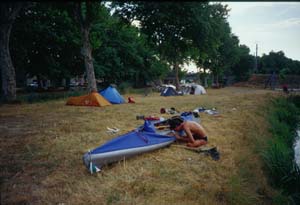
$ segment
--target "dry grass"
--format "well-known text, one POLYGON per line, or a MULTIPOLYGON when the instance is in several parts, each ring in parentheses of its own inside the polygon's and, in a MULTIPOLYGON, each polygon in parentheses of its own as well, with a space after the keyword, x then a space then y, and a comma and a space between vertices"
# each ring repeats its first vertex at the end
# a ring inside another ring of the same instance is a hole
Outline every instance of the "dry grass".
POLYGON ((109 106, 101 108, 65 106, 65 100, 61 100, 47 103, 16 105, 7 105, 0 107, 0 132, 1 200, 2 204, 144 204, 269 204, 268 198, 272 197, 273 191, 267 184, 261 168, 261 163, 255 150, 259 137, 268 135, 266 123, 264 117, 263 107, 270 97, 278 94, 270 91, 245 88, 227 88, 218 90, 208 90, 208 95, 196 96, 161 97, 157 93, 153 93, 149 96, 133 95, 137 103, 109 106), (206 156, 189 151, 175 144, 170 147, 120 162, 104 168, 102 172, 91 176, 82 163, 82 155, 88 150, 96 147, 117 135, 111 135, 106 132, 106 127, 117 127, 121 130, 118 134, 124 133, 142 124, 142 122, 135 119, 138 114, 160 116, 159 112, 162 107, 168 108, 174 107, 181 111, 189 111, 200 106, 210 108, 215 107, 221 112, 221 116, 217 117, 201 113, 201 122, 209 135, 209 146, 217 146, 221 154, 221 159, 217 162, 206 156))

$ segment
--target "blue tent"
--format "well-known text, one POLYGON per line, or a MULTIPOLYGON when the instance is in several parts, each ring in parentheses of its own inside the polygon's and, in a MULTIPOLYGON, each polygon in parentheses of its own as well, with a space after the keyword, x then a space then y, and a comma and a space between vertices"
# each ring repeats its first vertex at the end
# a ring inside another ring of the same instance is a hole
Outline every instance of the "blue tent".
POLYGON ((101 90, 99 93, 106 99, 111 103, 114 104, 118 104, 125 103, 125 100, 124 99, 114 87, 110 86, 105 89, 101 90))
POLYGON ((173 88, 171 87, 167 87, 161 92, 161 96, 174 96, 178 95, 177 91, 173 88))

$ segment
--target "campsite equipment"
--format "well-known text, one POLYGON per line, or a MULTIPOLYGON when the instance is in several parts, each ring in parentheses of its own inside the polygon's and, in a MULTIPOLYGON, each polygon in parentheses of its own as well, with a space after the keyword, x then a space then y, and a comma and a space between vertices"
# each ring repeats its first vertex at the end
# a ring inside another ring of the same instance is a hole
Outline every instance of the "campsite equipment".
POLYGON ((156 133, 156 129, 155 126, 150 122, 152 121, 146 120, 144 121, 144 125, 139 128, 141 131, 149 132, 154 133, 156 133))
POLYGON ((207 93, 204 87, 198 84, 192 83, 194 84, 183 84, 185 85, 181 86, 181 89, 184 95, 185 94, 196 95, 205 94, 207 93))
POLYGON ((128 103, 135 103, 134 99, 132 98, 134 97, 128 97, 128 103))
POLYGON ((220 158, 220 154, 218 150, 217 151, 217 147, 205 147, 193 148, 180 145, 175 145, 173 146, 180 147, 181 147, 187 150, 188 150, 198 153, 203 153, 207 156, 211 156, 212 159, 216 161, 218 161, 220 158))
POLYGON ((194 112, 198 112, 196 111, 200 112, 203 112, 210 115, 218 115, 219 113, 216 108, 206 109, 202 107, 201 107, 194 109, 193 113, 194 112))
POLYGON ((194 111, 192 112, 194 117, 196 118, 200 117, 199 112, 200 111, 194 111))
POLYGON ((161 115, 162 114, 166 113, 166 109, 165 108, 161 108, 160 111, 161 115))
POLYGON ((206 94, 206 91, 204 87, 200 85, 195 84, 191 86, 194 88, 194 93, 193 94, 195 95, 206 94))
POLYGON ((136 120, 142 120, 146 117, 143 115, 137 115, 136 118, 136 120))
POLYGON ((100 107, 110 105, 112 104, 109 102, 102 96, 99 93, 95 92, 90 93, 90 94, 77 97, 70 97, 67 101, 66 105, 83 106, 96 106, 100 107))
POLYGON ((176 90, 172 87, 167 87, 161 92, 161 96, 166 96, 164 97, 171 96, 177 96, 178 94, 176 90))
POLYGON ((199 108, 195 108, 194 111, 199 112, 204 112, 206 109, 203 107, 197 107, 199 108))
POLYGON ((101 95, 111 103, 114 104, 120 104, 125 103, 125 100, 124 99, 119 93, 113 86, 108 86, 107 88, 100 91, 99 92, 101 95))
POLYGON ((210 115, 217 115, 220 113, 214 109, 215 110, 211 109, 213 110, 205 110, 204 112, 210 115))
POLYGON ((158 121, 161 119, 158 117, 153 116, 149 116, 144 118, 145 120, 154 121, 158 121))
POLYGON ((193 121, 200 123, 200 116, 198 116, 198 117, 193 114, 193 112, 184 112, 179 115, 181 116, 177 115, 176 115, 172 117, 169 119, 165 120, 161 120, 157 122, 154 122, 154 126, 156 127, 165 126, 169 126, 169 122, 171 119, 180 118, 181 118, 186 121, 186 120, 193 121))
POLYGON ((169 108, 171 109, 167 109, 167 112, 170 114, 174 114, 178 113, 176 109, 173 107, 169 108))
POLYGON ((173 107, 169 108, 171 109, 161 108, 160 111, 161 114, 167 113, 170 114, 176 114, 180 112, 173 107))
MULTIPOLYGON (((83 162, 87 168, 94 167, 94 166, 101 170, 102 166, 125 159, 133 156, 165 147, 169 145, 174 142, 176 138, 155 133, 151 132, 147 132, 137 129, 124 134, 117 137, 98 147, 91 151, 84 154, 83 157, 83 162)), ((93 173, 93 170, 90 171, 93 173)))
POLYGON ((203 153, 208 156, 211 156, 212 159, 216 161, 220 159, 220 154, 217 149, 217 147, 211 147, 213 148, 208 148, 204 149, 206 148, 196 149, 195 150, 189 149, 198 153, 203 153))
POLYGON ((194 121, 200 123, 200 116, 195 114, 192 112, 183 112, 183 114, 182 112, 180 116, 185 120, 192 121, 194 121))

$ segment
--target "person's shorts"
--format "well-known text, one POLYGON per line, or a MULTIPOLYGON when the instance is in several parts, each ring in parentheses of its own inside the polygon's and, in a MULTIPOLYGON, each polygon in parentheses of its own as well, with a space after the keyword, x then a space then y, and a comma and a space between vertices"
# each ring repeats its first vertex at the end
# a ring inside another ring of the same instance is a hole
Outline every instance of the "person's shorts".
POLYGON ((203 137, 202 137, 198 135, 193 135, 194 139, 197 140, 205 140, 207 143, 208 139, 207 136, 203 137))

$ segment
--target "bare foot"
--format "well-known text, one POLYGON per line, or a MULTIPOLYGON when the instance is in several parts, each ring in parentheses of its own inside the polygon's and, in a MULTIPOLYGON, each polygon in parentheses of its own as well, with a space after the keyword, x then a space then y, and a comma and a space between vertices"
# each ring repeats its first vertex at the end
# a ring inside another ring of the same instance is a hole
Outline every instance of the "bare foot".
POLYGON ((206 144, 208 143, 204 140, 195 140, 195 142, 193 143, 187 143, 187 146, 190 147, 198 147, 206 144))

